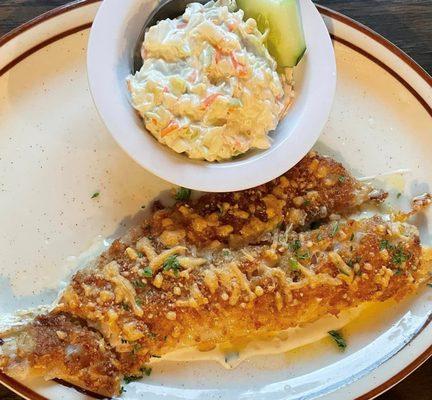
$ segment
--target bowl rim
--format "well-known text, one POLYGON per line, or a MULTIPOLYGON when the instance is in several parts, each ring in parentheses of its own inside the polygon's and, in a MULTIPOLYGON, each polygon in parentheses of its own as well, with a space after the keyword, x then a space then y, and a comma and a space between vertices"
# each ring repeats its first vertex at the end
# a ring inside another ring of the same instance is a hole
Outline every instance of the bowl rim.
MULTIPOLYGON (((118 44, 123 40, 128 24, 121 22, 122 18, 137 11, 140 3, 133 0, 105 0, 100 6, 90 33, 87 57, 87 66, 90 91, 99 114, 107 129, 124 151, 140 165, 155 175, 176 185, 207 192, 221 192, 242 190, 260 185, 281 175, 303 158, 317 140, 330 114, 336 88, 336 61, 330 36, 323 20, 311 0, 301 0, 300 4, 304 22, 305 35, 308 46, 303 66, 307 74, 306 89, 296 97, 287 115, 279 124, 276 135, 284 135, 266 151, 252 152, 238 160, 216 163, 193 160, 177 153, 156 141, 154 137, 146 131, 141 119, 138 126, 136 114, 129 102, 129 95, 126 91, 126 85, 118 81, 116 57, 123 44, 118 44), (296 106, 297 118, 291 118, 293 110, 296 106), (127 95, 129 110, 125 111, 125 99, 127 95), (114 80, 116 85, 105 85, 114 80)), ((158 6, 159 1, 144 0, 143 4, 150 5, 146 17, 158 6)))

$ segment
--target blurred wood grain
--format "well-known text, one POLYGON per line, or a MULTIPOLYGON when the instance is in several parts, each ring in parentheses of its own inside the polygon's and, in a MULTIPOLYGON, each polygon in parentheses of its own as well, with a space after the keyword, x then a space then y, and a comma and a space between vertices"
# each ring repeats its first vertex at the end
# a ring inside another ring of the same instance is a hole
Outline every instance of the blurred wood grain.
MULTIPOLYGON (((318 0, 317 3, 343 13, 375 30, 398 46, 408 54, 416 61, 430 74, 432 73, 432 0, 318 0)), ((67 3, 67 0, 0 0, 0 36, 23 23, 53 8, 67 3)), ((402 382, 377 399, 381 400, 432 400, 432 358, 402 382)), ((0 400, 19 400, 20 397, 0 385, 0 400)))

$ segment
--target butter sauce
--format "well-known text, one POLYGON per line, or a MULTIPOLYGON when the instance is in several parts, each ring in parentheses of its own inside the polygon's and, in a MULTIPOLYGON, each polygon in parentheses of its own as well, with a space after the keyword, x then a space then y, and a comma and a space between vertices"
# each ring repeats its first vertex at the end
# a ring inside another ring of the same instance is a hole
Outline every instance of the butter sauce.
POLYGON ((227 369, 232 369, 236 367, 245 360, 255 356, 285 353, 296 348, 318 341, 327 336, 329 330, 339 330, 358 316, 369 305, 361 305, 361 306, 341 312, 337 317, 332 315, 326 316, 314 322, 301 327, 292 328, 269 335, 254 339, 254 338, 243 339, 231 344, 229 343, 218 345, 213 349, 208 351, 201 351, 195 347, 189 347, 177 350, 167 354, 159 358, 152 358, 150 364, 160 363, 166 361, 215 361, 227 369))

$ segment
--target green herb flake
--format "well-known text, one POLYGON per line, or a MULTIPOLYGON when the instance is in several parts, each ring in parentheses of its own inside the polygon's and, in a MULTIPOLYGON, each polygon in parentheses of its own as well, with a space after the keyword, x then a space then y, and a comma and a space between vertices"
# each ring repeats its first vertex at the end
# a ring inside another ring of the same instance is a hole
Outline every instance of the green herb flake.
POLYGON ((396 196, 397 198, 398 200, 402 195, 402 194, 400 191, 399 194, 398 192, 396 196))
POLYGON ((126 392, 126 391, 122 385, 120 388, 119 394, 120 392, 120 395, 126 392))
POLYGON ((331 237, 334 237, 339 230, 340 226, 339 228, 339 223, 337 220, 333 225, 331 231, 331 237))
POLYGON ((125 339, 123 338, 122 338, 121 339, 121 343, 125 344, 129 342, 125 339))
POLYGON ((175 200, 181 201, 185 201, 189 199, 191 195, 191 189, 183 188, 185 187, 180 187, 177 191, 175 195, 175 200))
POLYGON ((339 176, 338 179, 340 183, 344 183, 346 179, 346 176, 339 176))
POLYGON ((432 283, 428 283, 427 286, 431 288, 432 288, 432 283))
POLYGON ((338 331, 332 330, 328 332, 328 333, 335 342, 340 350, 341 351, 345 351, 347 344, 341 333, 338 331))
POLYGON ((292 271, 300 271, 300 263, 294 258, 290 258, 289 260, 289 264, 292 271))
POLYGON ((298 259, 304 260, 310 258, 310 253, 307 251, 301 254, 297 253, 297 255, 296 255, 298 259))
POLYGON ((136 381, 141 379, 144 377, 141 375, 132 375, 128 376, 124 376, 124 380, 125 384, 128 384, 134 381, 136 381))
POLYGON ((323 237, 322 233, 319 233, 317 236, 317 240, 320 241, 324 238, 323 237))
POLYGON ((154 358, 160 359, 162 357, 159 355, 152 354, 151 357, 154 358))
POLYGON ((150 338, 154 339, 158 336, 153 332, 149 332, 148 335, 150 338))
POLYGON ((380 241, 380 245, 379 246, 380 250, 389 249, 391 248, 391 245, 388 240, 385 239, 380 241))
POLYGON ((153 275, 153 271, 150 267, 146 267, 141 270, 141 275, 143 275, 145 277, 152 277, 153 275))
POLYGON ((143 366, 140 370, 144 375, 149 376, 151 375, 152 369, 153 368, 143 366))
POLYGON ((130 311, 130 308, 128 304, 126 303, 122 303, 122 306, 125 311, 130 311))
POLYGON ((403 270, 399 268, 394 271, 394 276, 398 276, 402 274, 403 272, 403 270))
POLYGON ((394 252, 393 254, 392 261, 395 264, 400 265, 409 260, 410 256, 410 254, 409 253, 405 253, 402 248, 397 248, 394 252))
POLYGON ((307 199, 306 199, 303 204, 303 206, 309 206, 311 203, 311 201, 307 199))
POLYGON ((145 209, 146 207, 146 205, 142 205, 141 208, 141 209, 145 209))
POLYGON ((140 280, 139 279, 132 281, 133 286, 135 286, 137 288, 145 288, 145 284, 140 280))
POLYGON ((353 241, 355 236, 353 232, 350 237, 350 241, 353 241))
POLYGON ((136 298, 135 301, 138 306, 141 306, 142 304, 142 302, 140 298, 136 298))
POLYGON ((96 192, 91 196, 91 200, 92 199, 99 197, 100 193, 101 192, 96 192))
POLYGON ((298 251, 301 247, 301 243, 300 240, 296 239, 295 241, 290 244, 290 247, 293 252, 294 252, 298 251))
POLYGON ((174 274, 177 278, 180 269, 181 267, 176 255, 171 255, 164 261, 163 266, 163 270, 166 271, 173 271, 174 274))

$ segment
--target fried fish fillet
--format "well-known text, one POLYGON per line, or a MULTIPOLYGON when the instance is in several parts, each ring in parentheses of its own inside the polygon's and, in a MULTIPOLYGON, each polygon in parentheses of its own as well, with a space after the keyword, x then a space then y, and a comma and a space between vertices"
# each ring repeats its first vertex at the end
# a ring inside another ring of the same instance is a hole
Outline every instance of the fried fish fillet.
POLYGON ((158 357, 180 348, 194 346, 203 349, 245 337, 275 332, 314 321, 327 314, 335 314, 368 301, 383 301, 390 298, 398 299, 414 291, 426 277, 429 264, 422 261, 422 252, 416 227, 402 222, 385 221, 378 217, 359 221, 351 220, 332 221, 314 230, 302 231, 311 222, 328 218, 331 214, 344 213, 365 201, 382 199, 385 195, 355 181, 341 165, 328 158, 311 154, 295 167, 297 172, 285 173, 286 184, 282 178, 257 189, 233 194, 208 195, 197 201, 180 203, 169 209, 159 210, 145 223, 117 241, 91 265, 76 274, 52 310, 36 317, 29 322, 0 330, 0 370, 19 379, 31 375, 62 379, 105 396, 118 394, 124 376, 142 374, 142 369, 152 356, 158 357), (256 213, 262 201, 266 218, 256 213), (227 225, 231 226, 227 235, 222 233, 227 225))
POLYGON ((368 301, 383 301, 390 298, 399 299, 415 290, 426 278, 429 265, 421 261, 422 250, 416 228, 403 222, 386 222, 379 217, 363 220, 335 221, 316 230, 300 233, 275 230, 271 242, 232 251, 226 249, 204 254, 196 253, 195 249, 181 245, 158 252, 146 236, 133 243, 117 242, 93 265, 76 274, 53 310, 45 315, 38 316, 30 324, 2 333, 0 368, 9 375, 20 377, 34 374, 52 378, 57 377, 98 393, 109 396, 119 393, 122 378, 126 375, 140 375, 143 366, 153 356, 159 357, 175 349, 192 346, 209 349, 216 344, 254 335, 274 332, 314 321, 327 314, 334 314, 368 301))
POLYGON ((263 233, 271 231, 282 224, 290 226, 295 230, 306 227, 313 222, 326 219, 332 214, 345 214, 367 201, 381 202, 387 197, 386 193, 356 180, 341 164, 330 158, 319 155, 315 152, 310 152, 305 158, 282 176, 256 188, 237 192, 206 194, 194 202, 179 202, 172 208, 160 210, 153 215, 149 224, 151 235, 158 237, 163 244, 169 246, 185 238, 191 245, 216 247, 227 244, 232 248, 246 245, 259 239, 263 233))

